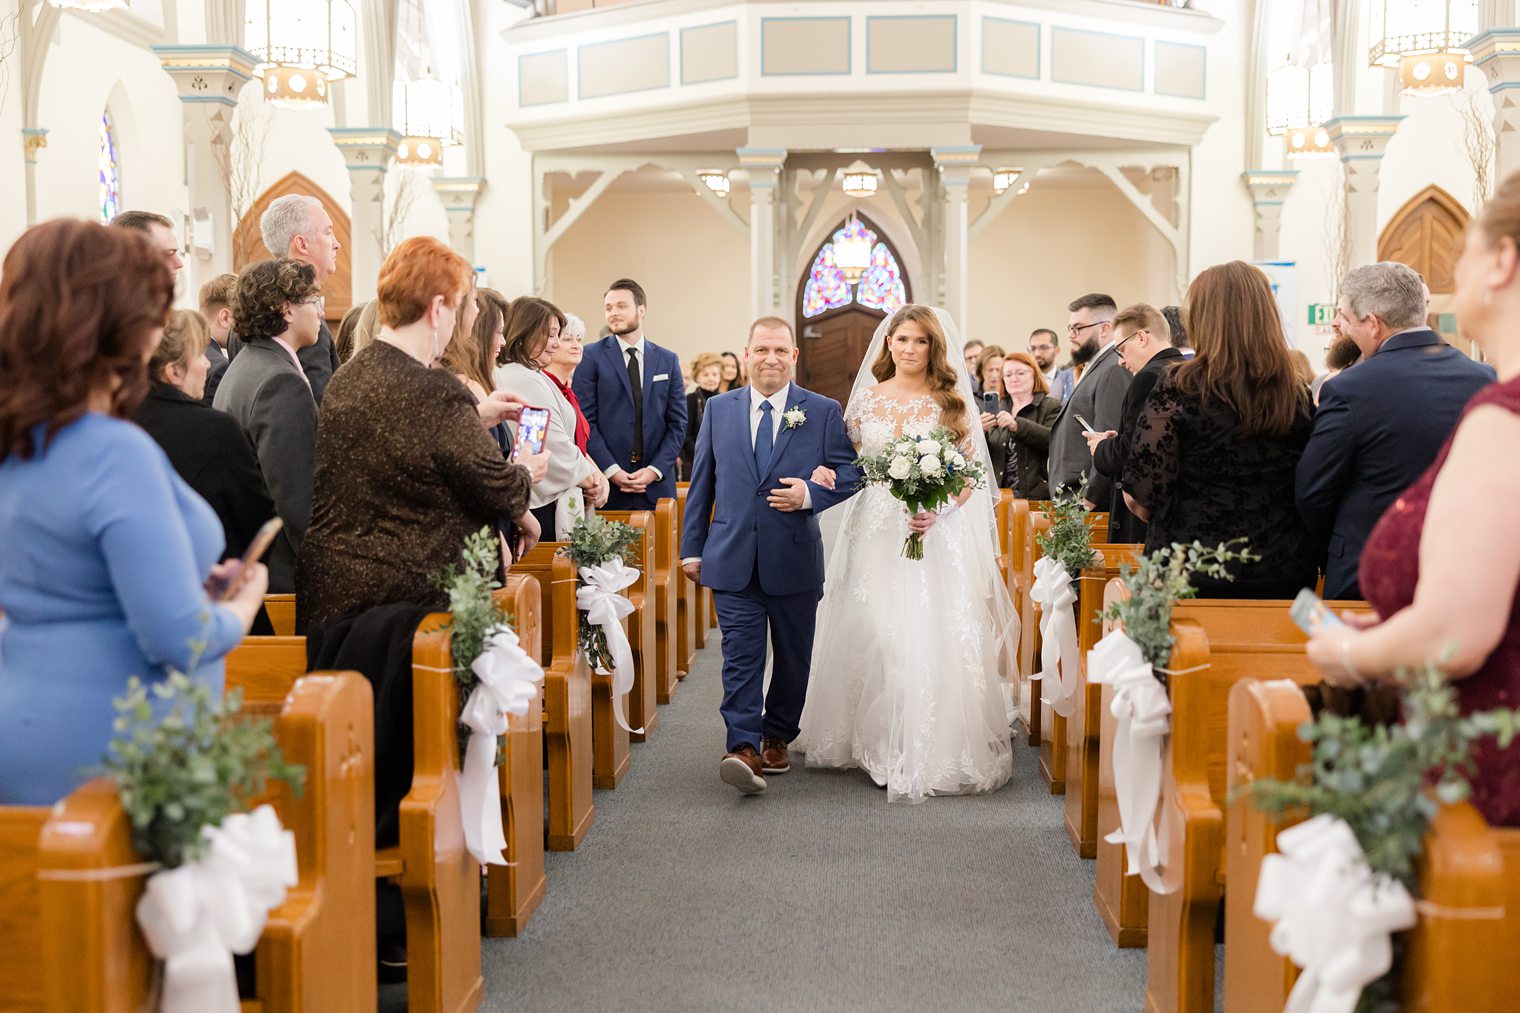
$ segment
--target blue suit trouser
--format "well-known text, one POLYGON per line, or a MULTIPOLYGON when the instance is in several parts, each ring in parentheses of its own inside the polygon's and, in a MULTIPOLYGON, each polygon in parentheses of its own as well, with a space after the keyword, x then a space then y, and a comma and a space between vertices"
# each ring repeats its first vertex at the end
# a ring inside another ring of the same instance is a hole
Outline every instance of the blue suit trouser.
POLYGON ((727 727, 727 751, 746 744, 759 751, 762 736, 790 742, 797 737, 806 694, 819 598, 817 591, 786 595, 769 595, 762 589, 757 571, 746 588, 737 592, 714 591, 714 601, 722 634, 724 696, 720 708, 727 727), (775 655, 769 692, 763 687, 768 642, 774 646, 775 655))

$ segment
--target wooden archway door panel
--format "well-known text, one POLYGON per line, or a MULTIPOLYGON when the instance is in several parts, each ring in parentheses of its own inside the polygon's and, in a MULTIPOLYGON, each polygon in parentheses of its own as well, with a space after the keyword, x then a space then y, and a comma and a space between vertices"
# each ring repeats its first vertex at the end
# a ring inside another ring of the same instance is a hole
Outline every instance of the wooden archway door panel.
POLYGON ((1463 234, 1469 219, 1467 212, 1452 196, 1438 186, 1431 185, 1407 202, 1393 218, 1379 237, 1378 260, 1404 263, 1422 275, 1433 294, 1452 293, 1455 289, 1454 269, 1463 245, 1463 234))
POLYGON ((321 288, 325 303, 325 316, 334 332, 342 317, 352 306, 352 274, 350 249, 351 225, 349 216, 328 193, 303 174, 293 171, 264 191, 242 217, 233 236, 233 265, 235 271, 240 271, 247 265, 270 259, 271 255, 263 242, 259 227, 259 219, 272 202, 286 195, 297 194, 318 199, 331 218, 339 247, 336 271, 321 288))

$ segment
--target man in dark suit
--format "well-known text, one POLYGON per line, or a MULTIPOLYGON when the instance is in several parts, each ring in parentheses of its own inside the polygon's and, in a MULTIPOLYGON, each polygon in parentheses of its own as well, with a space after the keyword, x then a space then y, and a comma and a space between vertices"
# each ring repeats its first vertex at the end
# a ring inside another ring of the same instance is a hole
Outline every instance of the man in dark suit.
POLYGON ((607 290, 603 304, 610 335, 585 347, 582 362, 575 372, 572 387, 590 428, 588 453, 612 483, 607 508, 615 510, 652 510, 660 498, 675 498, 676 463, 686 430, 687 407, 679 359, 676 354, 647 340, 644 331, 646 300, 643 289, 632 279, 618 279, 607 290))
POLYGON ((1110 502, 1113 482, 1095 470, 1079 415, 1096 431, 1119 430, 1121 411, 1130 378, 1121 365, 1111 336, 1118 305, 1106 294, 1090 293, 1070 303, 1068 332, 1073 366, 1082 369, 1052 428, 1048 464, 1049 485, 1053 496, 1061 489, 1076 490, 1087 479, 1086 503, 1089 510, 1110 502))
POLYGON ((200 313, 207 323, 211 338, 205 354, 210 364, 204 389, 203 402, 208 405, 213 404, 216 391, 230 362, 226 351, 232 330, 231 298, 236 288, 237 276, 227 272, 203 284, 199 294, 200 313))
POLYGON ((1358 579, 1359 557, 1367 537, 1388 506, 1429 467, 1456 426, 1462 409, 1476 391, 1497 378, 1490 367, 1476 363, 1449 345, 1425 325, 1428 293, 1418 274, 1403 264, 1384 262, 1355 269, 1342 281, 1334 326, 1338 334, 1350 337, 1362 352, 1362 361, 1322 384, 1314 429, 1297 468, 1296 495, 1299 511, 1324 560, 1326 599, 1363 598, 1358 579))
MULTIPOLYGON (((291 194, 273 200, 260 219, 261 237, 273 257, 287 257, 313 266, 319 287, 337 270, 337 255, 340 248, 331 218, 319 200, 303 195, 291 194)), ((328 381, 340 363, 324 314, 316 343, 299 351, 298 358, 310 384, 311 393, 319 407, 328 381)), ((228 343, 228 360, 235 359, 244 346, 237 334, 232 334, 228 343)))
POLYGON ((1125 502, 1119 478, 1123 472, 1136 422, 1147 398, 1164 372, 1183 359, 1181 350, 1172 346, 1169 329, 1162 312, 1143 302, 1126 308, 1115 317, 1114 327, 1118 338, 1115 348, 1124 369, 1133 376, 1124 397, 1119 428, 1086 435, 1097 472, 1113 480, 1109 504, 1110 518, 1108 539, 1110 543, 1144 543, 1148 525, 1134 515, 1125 502))

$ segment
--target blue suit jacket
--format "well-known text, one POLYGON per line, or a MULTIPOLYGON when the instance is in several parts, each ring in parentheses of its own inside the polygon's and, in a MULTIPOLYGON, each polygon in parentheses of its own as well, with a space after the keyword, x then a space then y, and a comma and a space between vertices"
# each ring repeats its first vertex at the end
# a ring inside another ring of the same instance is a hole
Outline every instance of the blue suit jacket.
MULTIPOLYGON (((649 465, 661 472, 662 479, 648 487, 643 498, 651 508, 660 498, 675 498, 676 461, 685 435, 687 403, 678 356, 646 339, 643 367, 643 443, 640 463, 633 463, 633 401, 623 346, 615 335, 585 346, 582 362, 575 372, 572 386, 590 428, 588 451, 596 465, 604 471, 614 463, 629 473, 649 465)), ((609 501, 609 508, 641 508, 645 505, 609 501)), ((630 499, 613 487, 613 500, 630 499)))
POLYGON ((1363 545, 1386 508, 1430 466, 1455 427, 1465 405, 1479 389, 1497 379, 1492 368, 1473 361, 1445 343, 1436 332, 1425 329, 1398 334, 1386 340, 1378 352, 1323 384, 1313 432, 1297 467, 1296 495, 1299 511, 1325 562, 1325 598, 1334 599, 1361 598, 1357 569, 1363 545))
POLYGON ((696 444, 681 544, 681 558, 702 557, 701 583, 715 591, 738 592, 748 587, 758 568, 762 590, 771 595, 821 593, 824 579, 823 547, 816 514, 854 494, 860 483, 860 473, 853 463, 857 455, 847 436, 839 403, 791 384, 786 399, 786 408, 801 407, 807 420, 795 429, 780 423, 767 475, 757 475, 750 432, 751 389, 744 387, 711 398, 707 403, 696 444), (767 495, 785 477, 808 478, 820 464, 837 471, 834 491, 808 481, 812 509, 784 513, 768 506, 767 495))

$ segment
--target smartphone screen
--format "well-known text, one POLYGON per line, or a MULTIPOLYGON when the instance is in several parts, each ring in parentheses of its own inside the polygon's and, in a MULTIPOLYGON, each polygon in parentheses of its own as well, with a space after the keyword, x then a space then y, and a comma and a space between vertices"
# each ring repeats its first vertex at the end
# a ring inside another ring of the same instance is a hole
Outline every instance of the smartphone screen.
POLYGON ((1072 413, 1085 432, 1091 433, 1096 431, 1086 419, 1080 413, 1072 413))
POLYGON ((1324 628, 1343 625, 1342 620, 1332 612, 1311 588, 1303 588, 1296 597, 1290 608, 1290 617, 1307 635, 1312 636, 1324 628))
POLYGON ((263 524, 253 538, 239 561, 239 566, 221 589, 212 589, 212 596, 218 600, 228 600, 234 596, 243 584, 243 578, 250 564, 257 562, 266 554, 283 527, 282 518, 274 517, 263 524))
POLYGON ((999 396, 994 392, 990 392, 982 394, 983 402, 983 409, 984 413, 996 415, 999 411, 999 396))
POLYGON ((548 408, 526 407, 521 410, 512 455, 514 459, 524 454, 537 454, 542 452, 546 436, 549 419, 549 412, 548 408))

